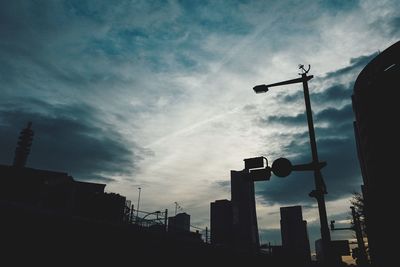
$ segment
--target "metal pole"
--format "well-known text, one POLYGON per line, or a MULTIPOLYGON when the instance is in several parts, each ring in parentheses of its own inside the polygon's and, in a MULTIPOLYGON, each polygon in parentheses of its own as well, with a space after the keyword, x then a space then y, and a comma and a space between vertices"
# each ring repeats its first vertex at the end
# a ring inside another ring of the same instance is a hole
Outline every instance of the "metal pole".
POLYGON ((168 216, 168 209, 165 209, 164 225, 164 231, 167 232, 167 228, 168 216))
POLYGON ((133 215, 134 207, 133 203, 131 206, 129 218, 129 223, 132 223, 133 215))
POLYGON ((140 199, 141 189, 139 186, 138 190, 139 190, 138 200, 137 207, 136 220, 136 224, 138 221, 138 217, 139 219, 138 215, 139 211, 140 199))
POLYGON ((368 258, 366 254, 366 251, 362 233, 360 222, 358 214, 356 214, 355 209, 355 207, 351 206, 352 218, 353 216, 354 229, 356 233, 357 242, 359 251, 359 255, 360 265, 362 266, 366 266, 368 263, 368 258))
POLYGON ((205 228, 206 232, 206 238, 205 239, 207 244, 208 242, 208 227, 205 228))
POLYGON ((306 111, 309 133, 311 150, 312 154, 312 159, 314 166, 314 170, 315 190, 310 193, 310 196, 315 197, 317 201, 318 205, 319 214, 320 220, 322 244, 323 245, 324 261, 331 262, 330 244, 331 238, 329 229, 324 196, 327 193, 326 190, 321 171, 317 166, 319 165, 319 161, 316 142, 313 121, 309 92, 307 80, 307 74, 303 72, 302 76, 303 82, 303 88, 305 101, 306 111))

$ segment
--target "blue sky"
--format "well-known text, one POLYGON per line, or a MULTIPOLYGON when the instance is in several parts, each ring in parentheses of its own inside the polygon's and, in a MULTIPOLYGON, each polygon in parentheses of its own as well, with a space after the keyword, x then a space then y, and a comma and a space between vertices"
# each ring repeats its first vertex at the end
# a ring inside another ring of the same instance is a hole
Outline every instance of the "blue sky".
MULTIPOLYGON (((328 190, 327 201, 328 219, 344 220, 349 217, 349 199, 353 191, 359 191, 361 180, 353 136, 351 98, 353 84, 360 71, 375 55, 400 39, 400 1, 128 1, 15 1, 0 2, 0 127, 1 141, 0 163, 11 164, 18 131, 32 120, 35 137, 28 166, 38 168, 66 171, 79 180, 107 183, 107 191, 121 193, 136 204, 138 187, 142 187, 141 208, 148 211, 168 208, 172 213, 175 201, 191 216, 192 224, 202 227, 209 226, 209 203, 217 199, 230 198, 229 183, 230 170, 243 169, 243 159, 261 155, 271 160, 287 156, 295 163, 310 162, 310 156, 302 91, 298 85, 276 88, 265 94, 255 95, 252 89, 254 85, 281 81, 298 77, 298 64, 312 64, 310 73, 316 77, 309 83, 320 159, 329 162, 323 173, 328 190)), ((312 174, 292 174, 284 179, 274 177, 268 182, 260 182, 256 184, 259 226, 263 241, 279 242, 279 206, 302 204, 304 218, 308 221, 311 242, 318 237, 318 217, 315 200, 307 196, 313 188, 312 174)), ((333 233, 333 238, 342 238, 345 233, 333 233)))

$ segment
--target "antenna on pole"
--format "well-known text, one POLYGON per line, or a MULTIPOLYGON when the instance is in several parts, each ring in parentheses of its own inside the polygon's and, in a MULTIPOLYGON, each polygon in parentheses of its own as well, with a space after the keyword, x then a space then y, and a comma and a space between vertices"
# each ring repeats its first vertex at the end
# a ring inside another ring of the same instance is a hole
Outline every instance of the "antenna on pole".
POLYGON ((309 72, 311 68, 310 64, 308 64, 308 68, 306 70, 303 64, 299 64, 299 69, 303 72, 298 74, 300 75, 307 74, 309 72))
POLYGON ((21 130, 20 135, 18 139, 17 146, 15 150, 15 154, 14 159, 13 166, 21 168, 25 167, 29 153, 30 153, 34 134, 34 132, 31 127, 32 127, 32 122, 28 122, 27 127, 21 130))
POLYGON ((182 210, 182 207, 176 202, 174 202, 175 206, 175 215, 177 215, 177 211, 180 210, 182 210))

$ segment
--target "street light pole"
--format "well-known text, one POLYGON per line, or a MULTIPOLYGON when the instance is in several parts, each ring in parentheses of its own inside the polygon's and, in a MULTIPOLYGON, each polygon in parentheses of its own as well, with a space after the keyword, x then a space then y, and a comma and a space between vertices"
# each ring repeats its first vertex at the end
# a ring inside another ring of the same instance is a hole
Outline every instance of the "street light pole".
POLYGON ((136 222, 138 222, 138 220, 139 216, 138 218, 139 209, 140 201, 141 187, 138 188, 139 192, 138 196, 137 209, 136 218, 136 222))
MULTIPOLYGON (((325 201, 324 195, 327 194, 326 187, 322 175, 320 168, 314 167, 314 179, 316 188, 310 194, 311 197, 315 197, 317 201, 319 213, 320 220, 321 234, 324 255, 329 262, 331 257, 330 252, 330 243, 331 239, 327 216, 325 201)), ((315 167, 320 163, 319 161, 314 128, 308 85, 307 72, 303 72, 302 77, 303 89, 305 102, 307 119, 309 132, 310 143, 312 155, 312 162, 315 167)))
POLYGON ((303 89, 305 102, 307 119, 312 157, 312 162, 314 174, 315 188, 309 195, 311 197, 315 197, 317 201, 320 220, 322 245, 323 247, 324 259, 328 264, 332 263, 333 258, 332 258, 330 246, 331 238, 328 223, 324 194, 327 194, 325 183, 324 183, 321 171, 321 165, 319 161, 316 142, 312 113, 309 93, 308 82, 314 76, 306 76, 311 66, 306 70, 302 64, 299 68, 304 72, 300 74, 301 78, 294 79, 267 85, 259 85, 254 87, 253 90, 257 93, 267 92, 269 87, 271 87, 299 83, 303 83, 303 89))

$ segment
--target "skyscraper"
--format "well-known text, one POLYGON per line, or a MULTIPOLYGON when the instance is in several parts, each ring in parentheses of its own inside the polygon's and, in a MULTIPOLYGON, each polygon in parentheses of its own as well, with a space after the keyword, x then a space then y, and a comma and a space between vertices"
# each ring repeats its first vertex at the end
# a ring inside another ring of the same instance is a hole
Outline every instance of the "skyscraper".
POLYGON ((394 181, 398 176, 398 155, 398 142, 400 134, 398 128, 399 103, 397 94, 400 86, 400 42, 397 42, 376 56, 360 73, 355 83, 352 99, 355 118, 354 128, 360 165, 364 183, 362 190, 365 203, 366 222, 369 250, 373 266, 388 266, 391 258, 395 255, 388 250, 388 237, 392 236, 394 227, 393 212, 399 208, 395 206, 397 202, 394 181))
POLYGON ((311 258, 310 247, 307 229, 307 222, 303 219, 302 214, 302 210, 301 206, 292 206, 288 207, 280 207, 281 222, 280 220, 281 228, 282 245, 285 254, 289 260, 298 266, 303 266, 307 265, 311 262, 311 258))
POLYGON ((222 245, 228 247, 232 247, 234 238, 233 229, 233 221, 232 206, 232 202, 228 200, 225 199, 221 200, 217 200, 210 204, 210 208, 211 232, 211 243, 217 245, 222 245))
POLYGON ((248 170, 237 171, 231 170, 231 192, 232 210, 233 220, 234 242, 236 248, 245 251, 257 251, 259 248, 259 238, 255 204, 254 183, 250 178, 249 180, 248 170))

